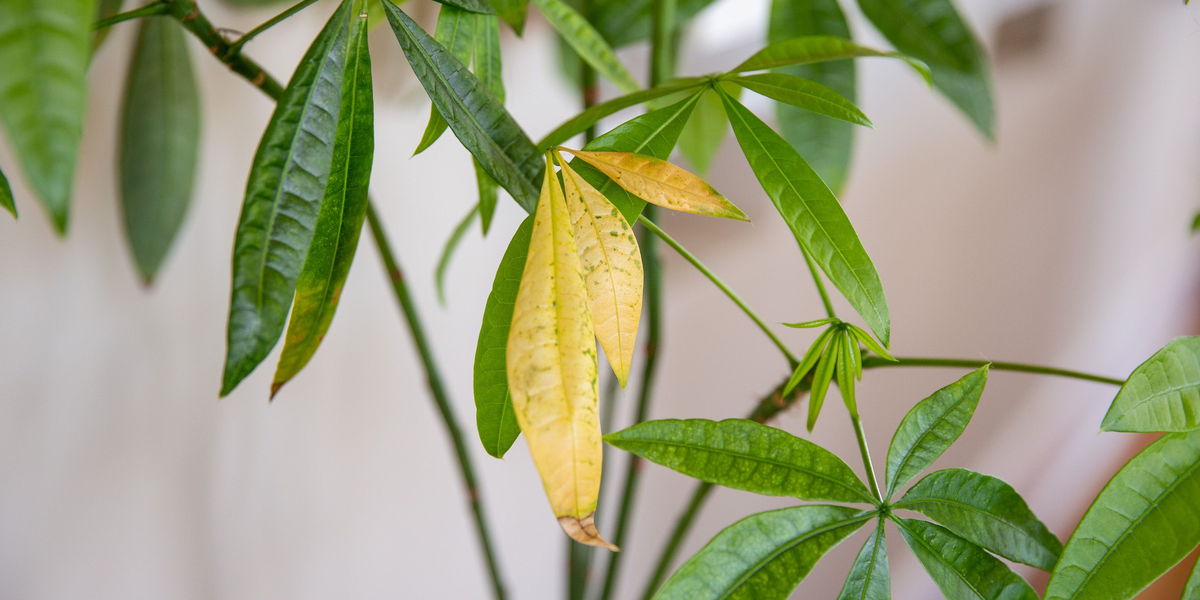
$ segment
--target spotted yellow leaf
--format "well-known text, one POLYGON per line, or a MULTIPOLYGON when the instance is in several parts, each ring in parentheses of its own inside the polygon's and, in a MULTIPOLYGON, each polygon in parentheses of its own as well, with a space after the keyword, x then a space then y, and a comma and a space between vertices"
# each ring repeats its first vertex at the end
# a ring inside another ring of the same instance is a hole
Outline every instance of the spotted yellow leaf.
POLYGON ((585 282, 596 335, 622 388, 626 385, 632 361, 642 307, 644 277, 639 248, 631 227, 619 210, 601 193, 569 167, 568 163, 560 159, 568 209, 585 282))
POLYGON ((529 447, 552 508, 563 530, 572 538, 584 544, 616 549, 600 536, 593 523, 599 493, 602 458, 602 444, 598 413, 598 368, 593 326, 583 274, 564 194, 548 157, 546 173, 536 210, 529 249, 516 301, 507 346, 507 374, 515 415, 529 447))
POLYGON ((708 216, 748 220, 744 213, 699 177, 669 162, 645 155, 623 152, 579 151, 562 148, 599 170, 628 192, 648 202, 673 210, 708 216))

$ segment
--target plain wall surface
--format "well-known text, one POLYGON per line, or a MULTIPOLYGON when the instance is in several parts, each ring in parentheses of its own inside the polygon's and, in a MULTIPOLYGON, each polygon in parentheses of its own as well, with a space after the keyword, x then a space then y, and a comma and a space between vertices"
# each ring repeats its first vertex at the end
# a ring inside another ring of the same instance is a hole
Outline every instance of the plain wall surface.
MULTIPOLYGON (((10 147, 0 142, 0 162, 12 181, 21 211, 19 222, 0 215, 0 464, 0 599, 160 599, 486 598, 489 591, 454 458, 370 236, 364 235, 333 326, 312 363, 269 404, 266 399, 279 348, 230 396, 218 402, 229 295, 229 258, 249 164, 273 105, 192 43, 203 92, 203 147, 194 205, 157 283, 144 290, 122 236, 116 176, 118 120, 133 26, 121 26, 96 57, 69 239, 58 240, 21 179, 10 147)), ((957 111, 897 60, 860 61, 860 105, 878 128, 859 130, 853 176, 841 199, 883 278, 891 310, 895 354, 1028 361, 1122 377, 1173 337, 1197 332, 1198 241, 1187 236, 1191 216, 1200 205, 1200 8, 1171 1, 1055 0, 1046 42, 1033 54, 1001 58, 995 68, 999 118, 998 143, 986 143, 957 111)), ((476 441, 470 376, 480 317, 499 259, 523 212, 505 197, 486 240, 473 228, 451 265, 445 309, 437 304, 432 274, 444 240, 476 199, 470 158, 450 135, 413 159, 429 108, 386 25, 372 36, 376 89, 376 149, 372 189, 423 316, 476 465, 511 597, 532 600, 563 597, 564 541, 522 440, 500 462, 487 456, 476 441)), ((1008 480, 1063 541, 1110 473, 1146 439, 1096 431, 1115 389, 1099 384, 994 371, 972 425, 937 467, 963 466, 1008 480)), ((788 374, 787 363, 744 315, 692 267, 666 249, 668 309, 653 418, 740 417, 788 374)), ((659 223, 720 275, 771 323, 819 318, 823 311, 795 244, 729 136, 709 181, 749 215, 753 224, 670 214, 659 223)), ((535 139, 577 111, 577 96, 558 74, 549 28, 536 17, 522 40, 505 33, 504 77, 511 111, 535 139)), ((619 596, 637 598, 667 533, 695 484, 682 476, 650 464, 644 473, 619 596)), ((722 0, 687 34, 683 75, 728 68, 762 44, 767 8, 763 0, 722 0)), ((868 372, 857 393, 877 467, 881 467, 893 428, 915 402, 964 374, 953 369, 890 369, 868 372)), ((323 1, 254 41, 247 51, 283 80, 334 6, 323 1)), ((753 512, 794 503, 721 489, 713 493, 683 551, 687 557, 722 528, 753 512)), ((866 531, 836 548, 802 584, 797 597, 835 597, 866 531)), ((896 534, 889 537, 896 598, 941 597, 896 534)), ((831 399, 812 438, 862 472, 844 407, 831 399)), ((958 3, 989 46, 1000 22, 1036 3, 966 0, 958 3)), ((272 14, 201 2, 214 23, 245 30, 272 14)), ((802 408, 785 413, 775 424, 805 437, 802 408)), ((848 5, 856 35, 871 45, 884 43, 848 5)), ((777 329, 794 351, 803 351, 813 332, 777 329)), ((615 498, 603 498, 598 526, 612 532, 615 498)), ((640 75, 647 52, 636 47, 621 54, 640 75)), ((746 93, 750 107, 773 122, 769 103, 746 93)), ((434 4, 409 4, 430 28, 434 4)), ((618 407, 626 424, 636 395, 630 391, 618 407)), ((1020 568, 1039 589, 1046 575, 1020 568)), ((624 456, 606 466, 619 474, 624 456)))

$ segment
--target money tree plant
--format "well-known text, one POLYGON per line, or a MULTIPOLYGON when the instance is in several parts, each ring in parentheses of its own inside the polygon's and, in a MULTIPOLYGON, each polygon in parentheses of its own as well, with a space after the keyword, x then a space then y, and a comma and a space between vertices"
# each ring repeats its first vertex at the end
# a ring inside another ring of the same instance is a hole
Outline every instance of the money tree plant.
MULTIPOLYGON (((129 62, 117 163, 125 232, 138 274, 150 284, 163 267, 189 205, 195 176, 201 108, 190 40, 277 103, 252 162, 232 250, 227 354, 218 394, 229 394, 284 340, 269 396, 274 397, 312 360, 330 327, 364 227, 379 252, 427 377, 428 390, 452 441, 494 598, 507 597, 474 464, 408 286, 369 193, 375 131, 369 31, 386 22, 432 105, 418 154, 450 132, 471 156, 479 197, 447 242, 434 280, 439 295, 454 249, 477 219, 484 234, 511 236, 486 303, 476 350, 473 387, 479 443, 499 458, 524 434, 554 517, 569 539, 565 594, 573 600, 614 599, 641 471, 645 459, 699 480, 640 595, 646 599, 786 599, 827 551, 861 528, 870 532, 845 580, 840 600, 879 600, 891 597, 885 535, 898 532, 948 600, 1036 600, 1037 593, 1005 560, 1050 572, 1044 596, 1056 600, 1130 600, 1200 545, 1200 338, 1176 338, 1124 380, 1025 363, 893 356, 889 310, 880 275, 836 196, 848 176, 856 126, 873 126, 856 102, 856 59, 898 58, 953 104, 987 138, 994 138, 994 111, 987 54, 950 0, 856 0, 861 12, 896 50, 877 50, 856 44, 837 0, 772 0, 765 46, 725 73, 676 75, 679 34, 712 0, 532 0, 533 6, 558 35, 566 73, 578 84, 582 110, 535 143, 506 109, 501 40, 504 28, 523 35, 528 0, 441 0, 432 36, 393 0, 326 0, 331 15, 284 85, 250 57, 246 46, 260 34, 317 1, 301 0, 245 34, 214 26, 196 0, 151 0, 130 8, 120 0, 0 0, 0 114, 15 161, 0 168, 24 174, 16 193, 0 172, 0 204, 16 218, 18 205, 40 202, 58 234, 67 235, 90 63, 111 27, 136 22, 138 34, 129 62), (1101 430, 1163 434, 1115 473, 1064 545, 1011 486, 994 477, 955 467, 922 475, 964 431, 982 397, 989 372, 1018 371, 1120 385, 1101 430), (648 420, 663 329, 661 243, 677 252, 732 300, 777 348, 791 369, 742 420, 648 420), (704 180, 729 129, 765 193, 798 242, 792 268, 808 270, 827 315, 787 326, 822 330, 799 357, 743 299, 655 222, 659 208, 746 221, 739 208, 704 180), (916 403, 899 424, 887 451, 881 485, 864 434, 856 384, 871 369, 923 366, 967 368, 968 374, 916 403), (728 527, 680 565, 677 554, 708 494, 715 485, 815 503, 750 515, 728 527), (833 387, 848 409, 866 482, 841 457, 767 423, 807 397, 807 429, 811 432, 833 387), (615 49, 644 42, 651 47, 647 86, 631 74, 615 49), (530 216, 511 234, 492 227, 501 190, 530 216), (618 391, 633 383, 635 423, 618 431, 612 415, 618 391), (604 478, 605 443, 632 455, 620 479, 604 478), (740 101, 746 91, 772 100, 774 127, 740 101), (862 327, 835 314, 828 285, 852 307, 862 327), (602 487, 616 485, 619 505, 598 507, 602 487), (613 126, 611 117, 631 108, 645 111, 613 126), (617 92, 601 103, 601 78, 617 92)), ((1200 600, 1200 567, 1195 567, 1181 598, 1200 600)), ((234 5, 267 5, 273 0, 224 0, 234 5)))

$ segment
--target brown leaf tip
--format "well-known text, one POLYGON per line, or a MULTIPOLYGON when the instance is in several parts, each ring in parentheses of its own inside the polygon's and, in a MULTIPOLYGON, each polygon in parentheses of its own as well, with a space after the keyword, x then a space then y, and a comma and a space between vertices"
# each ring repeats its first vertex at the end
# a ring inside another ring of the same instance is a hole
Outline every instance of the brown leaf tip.
POLYGON ((616 552, 621 552, 620 548, 606 541, 602 538, 594 524, 594 511, 581 519, 569 516, 558 517, 558 522, 566 534, 573 539, 583 544, 604 548, 616 552))

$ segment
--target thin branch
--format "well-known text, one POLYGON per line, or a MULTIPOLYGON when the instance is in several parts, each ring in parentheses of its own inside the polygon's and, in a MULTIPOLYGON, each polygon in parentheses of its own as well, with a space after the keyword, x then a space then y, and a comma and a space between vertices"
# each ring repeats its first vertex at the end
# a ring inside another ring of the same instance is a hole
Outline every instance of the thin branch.
POLYGON ((156 2, 137 9, 116 14, 96 22, 92 26, 93 31, 103 29, 122 22, 140 18, 169 14, 171 10, 170 2, 160 1, 156 2))
POLYGON ((1126 380, 1070 370, 1031 364, 1009 362, 968 359, 912 357, 898 357, 896 362, 873 356, 863 357, 863 368, 906 367, 947 367, 978 368, 989 364, 991 369, 1039 374, 1077 379, 1119 386, 1124 385, 1126 380))
POLYGON ((318 0, 301 0, 301 1, 243 35, 233 42, 226 51, 228 56, 235 56, 240 54, 244 45, 258 35, 313 4, 318 0))

